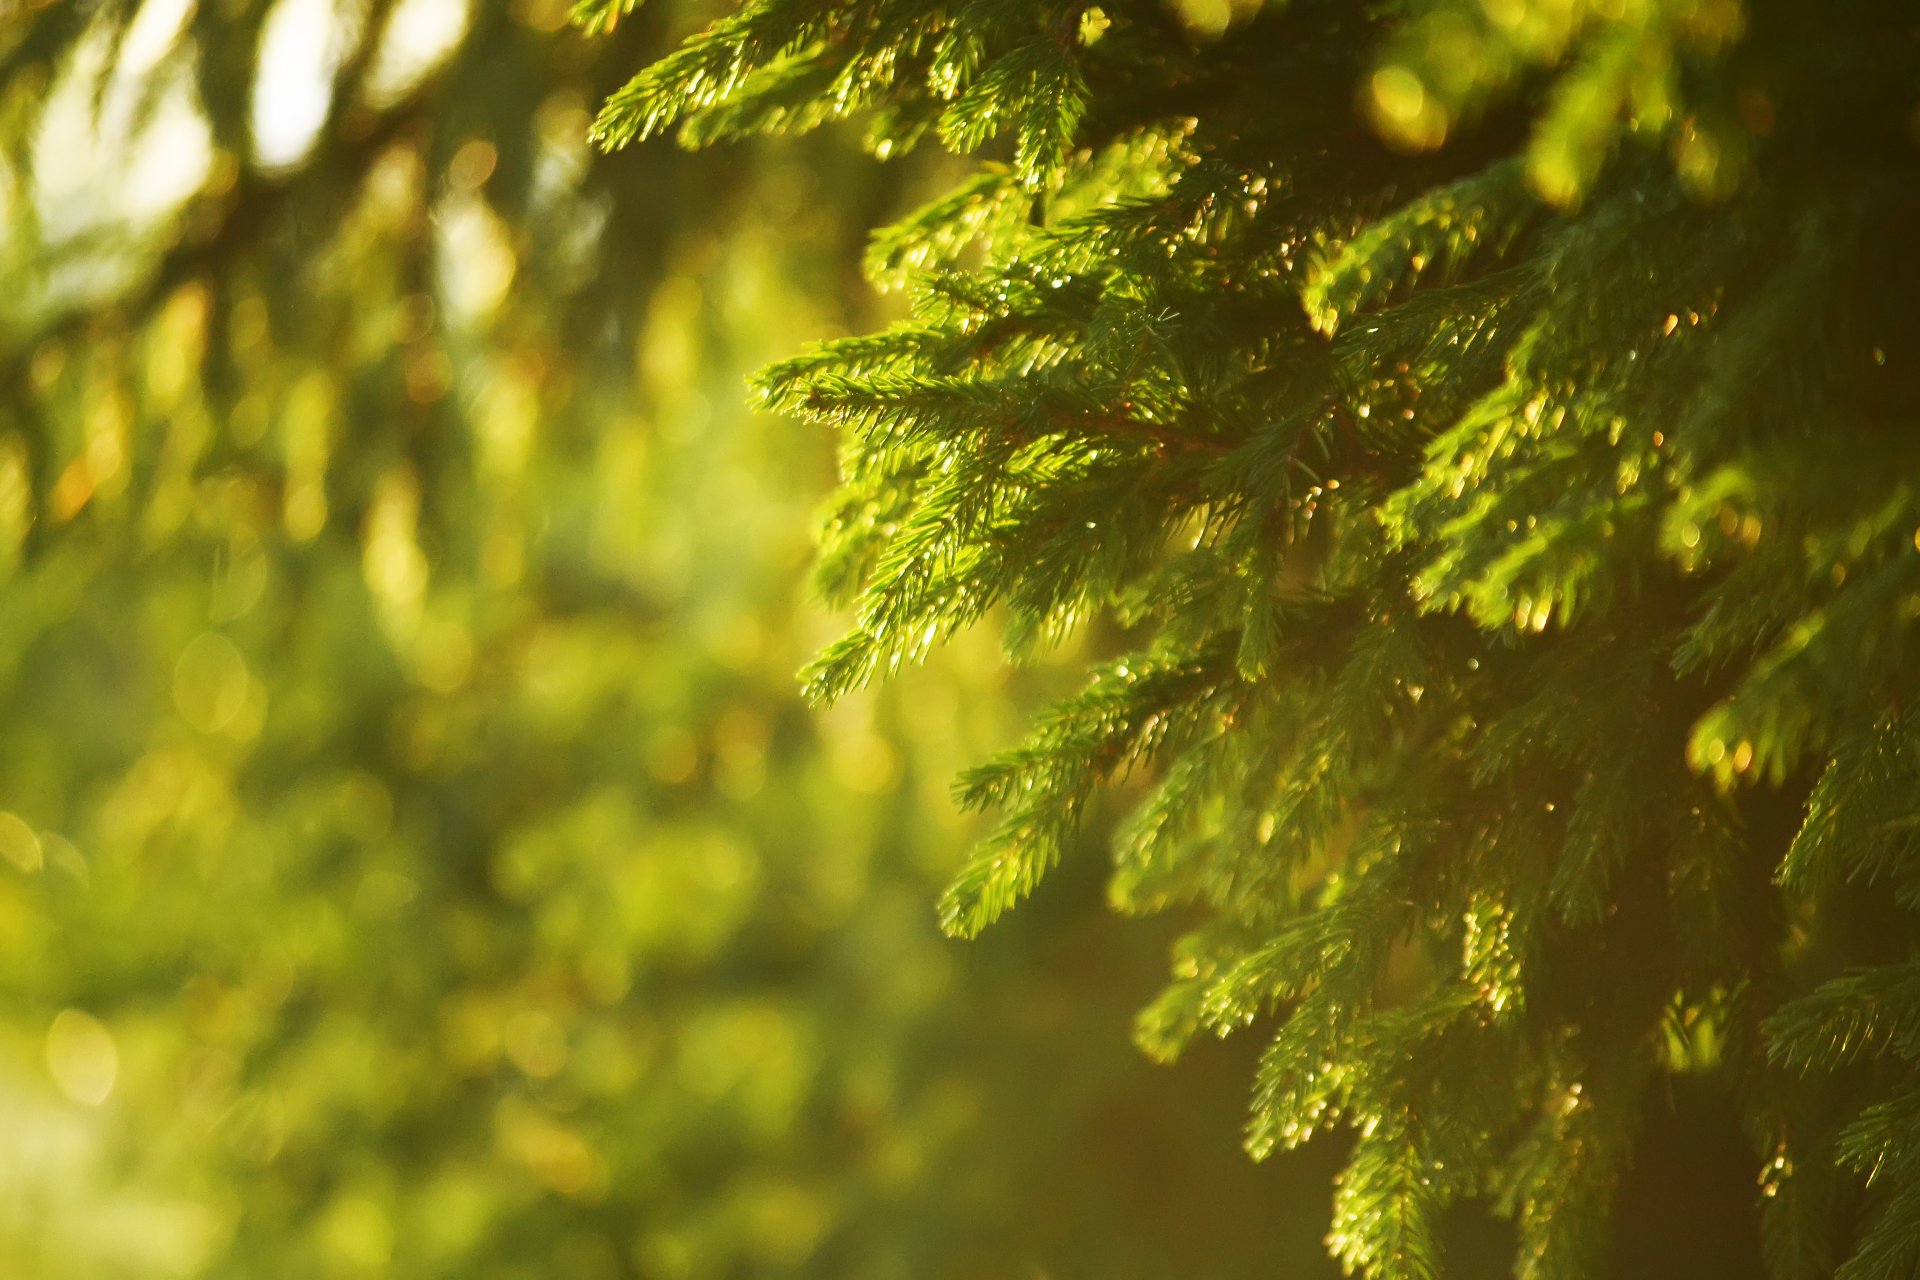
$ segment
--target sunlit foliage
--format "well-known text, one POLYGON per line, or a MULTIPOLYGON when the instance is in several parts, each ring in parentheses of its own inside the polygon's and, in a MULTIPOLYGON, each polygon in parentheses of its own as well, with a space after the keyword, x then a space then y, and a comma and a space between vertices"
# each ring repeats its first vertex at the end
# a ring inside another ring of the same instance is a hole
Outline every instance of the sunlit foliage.
POLYGON ((1239 1167, 1223 1062, 1190 1077, 1192 1107, 1147 1090, 1123 1039, 1128 1006, 1153 981, 1141 948, 1088 912, 1064 911, 996 953, 957 954, 927 904, 962 831, 944 796, 946 774, 1007 724, 998 657, 977 649, 899 697, 810 714, 791 677, 824 632, 800 603, 814 506, 831 479, 830 441, 740 407, 745 370, 840 322, 873 171, 845 161, 653 155, 608 164, 587 145, 593 108, 684 14, 656 9, 588 41, 555 3, 100 2, 11 5, 0 22, 0 718, 0 1275, 30 1280, 196 1277, 941 1277, 1085 1266, 1104 1276, 1165 1276, 1203 1235, 1222 1275, 1297 1251, 1314 1218, 1273 1212, 1285 1186, 1239 1167))
POLYGON ((1328 1240, 1344 1265, 1377 1279, 1439 1275, 1450 1207, 1478 1200, 1514 1222, 1519 1276, 1591 1277, 1638 1224, 1609 1218, 1663 1092, 1700 1076, 1742 1116, 1749 1146, 1741 1193, 1774 1276, 1910 1277, 1920 1258, 1912 847, 1920 780, 1912 701, 1920 598, 1920 331, 1912 304, 1920 277, 1920 28, 1906 0, 1301 0, 1271 4, 1197 0, 753 0, 646 69, 606 102, 594 135, 611 146, 674 128, 692 144, 855 119, 881 156, 937 144, 978 158, 968 177, 873 240, 872 276, 905 292, 912 318, 776 364, 759 381, 766 403, 840 432, 844 483, 826 534, 824 579, 856 619, 811 669, 810 692, 830 702, 997 612, 1015 652, 1116 623, 1130 642, 1012 751, 964 777, 961 799, 1005 815, 942 902, 947 927, 971 936, 1024 897, 1070 852, 1104 785, 1147 782, 1112 846, 1119 908, 1198 912, 1167 992, 1140 1020, 1142 1044, 1171 1058, 1197 1033, 1273 1021, 1247 1135, 1256 1156, 1338 1127, 1357 1133, 1328 1240))

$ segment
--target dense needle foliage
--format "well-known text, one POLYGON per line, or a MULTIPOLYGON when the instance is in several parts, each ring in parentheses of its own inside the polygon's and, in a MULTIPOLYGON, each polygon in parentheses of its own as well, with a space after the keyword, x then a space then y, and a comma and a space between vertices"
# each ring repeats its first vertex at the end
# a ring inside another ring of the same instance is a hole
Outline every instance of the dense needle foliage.
POLYGON ((996 953, 955 953, 925 912, 964 827, 941 801, 951 768, 1011 728, 998 656, 960 653, 899 700, 810 715, 790 677, 821 631, 802 603, 810 512, 833 474, 828 441, 739 404, 746 371, 842 317, 873 170, 736 154, 603 160, 587 144, 590 110, 687 15, 665 3, 603 40, 568 31, 564 3, 65 1, 0 7, 0 1136, 0 1275, 12 1280, 550 1280, 965 1277, 1075 1268, 1144 1280, 1171 1273, 1203 1235, 1215 1275, 1315 1253, 1312 1215, 1268 1214, 1287 1186, 1233 1151, 1237 1070, 1223 1054, 1164 1092, 1123 1040, 1133 992, 1152 983, 1160 948, 1082 907, 1051 913, 996 953))
MULTIPOLYGON (((1583 1278, 1603 1266, 1615 1193, 1635 1167, 1646 1103, 1682 1076, 1704 1079, 1743 1116, 1766 1266, 1778 1277, 1906 1278, 1920 1262, 1920 969, 1913 953, 1920 754, 1912 632, 1920 610, 1920 332, 1912 307, 1920 275, 1920 17, 1905 0, 1290 0, 753 0, 647 69, 608 101, 595 130, 611 146, 674 128, 693 144, 852 118, 883 157, 936 141, 977 161, 933 202, 874 236, 868 269, 912 307, 891 329, 831 341, 762 375, 765 402, 840 432, 844 483, 826 522, 822 581, 857 621, 809 672, 811 693, 829 702, 992 615, 1018 654, 1090 626, 1126 639, 1019 747, 964 776, 960 798, 1002 818, 940 904, 948 929, 971 936, 1025 897, 1070 849, 1103 787, 1124 786, 1110 895, 1122 911, 1185 913, 1172 984, 1138 1022, 1141 1044, 1170 1059, 1198 1032, 1267 1026, 1246 1143, 1257 1156, 1342 1125, 1356 1134, 1327 1239, 1343 1264, 1377 1278, 1439 1275, 1448 1206, 1480 1199, 1514 1222, 1519 1276, 1583 1278)), ((576 16, 609 27, 626 4, 586 0, 576 16)))

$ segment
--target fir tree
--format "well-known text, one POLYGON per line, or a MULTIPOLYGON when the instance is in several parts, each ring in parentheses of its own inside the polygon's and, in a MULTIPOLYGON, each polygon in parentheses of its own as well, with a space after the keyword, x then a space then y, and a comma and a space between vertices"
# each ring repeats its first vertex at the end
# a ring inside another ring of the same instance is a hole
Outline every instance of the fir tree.
MULTIPOLYGON (((874 236, 869 272, 911 300, 909 321, 826 344, 764 373, 764 401, 840 432, 845 480, 825 523, 822 581, 856 623, 808 672, 811 694, 829 702, 992 615, 1017 655, 1098 623, 1128 641, 1015 749, 963 777, 959 797, 1003 818, 939 905, 947 929, 972 936, 1028 894, 1074 845, 1101 792, 1130 779, 1110 886, 1119 910, 1191 914, 1169 987, 1138 1022, 1147 1052, 1171 1058, 1198 1032, 1266 1028, 1246 1145, 1257 1157, 1341 1125, 1357 1134, 1327 1241, 1346 1267, 1381 1280, 1442 1274, 1442 1215, 1478 1199, 1514 1221, 1520 1277, 1595 1275, 1648 1092, 1682 1074, 1707 1079, 1743 1114, 1772 1274, 1896 1280, 1920 1264, 1920 959, 1915 959, 1920 773, 1913 624, 1920 615, 1920 363, 1917 139, 1920 20, 1905 0, 1510 0, 1219 0, 752 0, 641 74, 606 104, 596 134, 609 147, 675 128, 691 144, 854 119, 881 157, 937 141, 977 162, 947 194, 874 236)), ((576 16, 604 27, 628 4, 585 0, 576 16)))
POLYGON ((790 678, 815 633, 801 600, 807 513, 832 480, 831 442, 737 403, 744 373, 843 314, 842 279, 883 174, 833 169, 834 200, 806 202, 797 166, 660 150, 640 164, 591 153, 588 112, 688 14, 669 0, 598 42, 565 30, 565 0, 432 4, 401 0, 74 0, 0 8, 0 1112, 0 1277, 12 1280, 933 1280, 1039 1272, 1134 1280, 1171 1274, 1201 1235, 1214 1273, 1315 1244, 1264 1206, 1280 1171, 1248 1168, 1230 1144, 1241 1066, 1192 1061, 1194 1089, 1156 1092, 1125 1041, 1066 1057, 1128 1012, 1115 972, 1151 978, 1159 947, 1091 902, 1018 922, 1025 943, 961 967, 923 917, 963 823, 911 797, 1013 725, 991 648, 917 684, 961 711, 929 734, 890 700, 810 719, 790 678), (1085 1135, 1115 1122, 1154 1158, 1118 1158, 1085 1135), (1113 1217, 1152 1192, 1167 1213, 1113 1217), (1069 936, 1079 966, 1044 964, 1069 936))

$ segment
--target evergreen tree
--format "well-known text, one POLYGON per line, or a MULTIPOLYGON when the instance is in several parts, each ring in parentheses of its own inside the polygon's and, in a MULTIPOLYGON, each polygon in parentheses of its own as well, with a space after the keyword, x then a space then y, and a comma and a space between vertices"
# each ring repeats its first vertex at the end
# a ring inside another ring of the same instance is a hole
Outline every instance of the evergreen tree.
POLYGON ((585 141, 592 105, 665 41, 666 3, 599 42, 566 30, 563 0, 441 5, 410 0, 80 0, 7 7, 0 23, 0 1075, 0 1275, 10 1280, 772 1280, 890 1280, 1088 1270, 1120 1280, 1168 1275, 1203 1232, 1216 1275, 1289 1251, 1299 1226, 1261 1208, 1287 1185, 1237 1159, 1235 1067, 1195 1062, 1188 1097, 1156 1092, 1123 1040, 1097 1052, 1131 1011, 1113 976, 1151 983, 1160 948, 1094 908, 1036 917, 1013 948, 960 965, 923 913, 964 827, 936 802, 957 762, 1010 728, 997 660, 961 655, 912 691, 957 711, 929 727, 888 702, 810 718, 790 680, 818 627, 799 601, 808 514, 833 474, 828 441, 736 403, 739 380, 806 330, 842 322, 852 223, 879 185, 861 168, 820 179, 790 162, 658 153, 639 165, 596 157, 585 141), (1114 1205, 1165 1199, 1177 1182, 1172 1214, 1117 1213, 1114 1205))
MULTIPOLYGON (((1194 922, 1138 1040, 1169 1059, 1198 1033, 1270 1024, 1246 1136, 1256 1157, 1338 1126, 1356 1134, 1327 1242, 1346 1267, 1377 1279, 1438 1276, 1448 1207, 1485 1201, 1514 1222, 1516 1275, 1544 1280, 1597 1274, 1649 1097, 1696 1078, 1740 1109, 1770 1274, 1896 1280, 1920 1267, 1919 721, 1913 631, 1920 614, 1920 245, 1920 17, 1906 0, 1290 0, 752 0, 647 69, 606 103, 596 136, 612 147, 673 128, 691 145, 852 119, 883 158, 935 141, 975 160, 964 179, 872 239, 872 279, 906 294, 912 316, 880 332, 830 341, 761 375, 764 401, 840 431, 844 481, 825 522, 821 582, 857 619, 807 674, 812 696, 830 702, 991 615, 1017 656, 1086 629, 1120 647, 1012 750, 962 778, 960 800, 1003 816, 939 905, 949 931, 972 936, 1026 896, 1075 844, 1102 789, 1120 789, 1110 898, 1124 912, 1178 911, 1194 922)), ((575 16, 604 28, 627 0, 583 0, 575 16)))

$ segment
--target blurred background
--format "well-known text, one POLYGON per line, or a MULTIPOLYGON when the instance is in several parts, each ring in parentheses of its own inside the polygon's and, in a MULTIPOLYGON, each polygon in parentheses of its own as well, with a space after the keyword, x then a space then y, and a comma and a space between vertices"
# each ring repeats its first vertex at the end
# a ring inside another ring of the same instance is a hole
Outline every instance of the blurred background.
POLYGON ((1094 853, 978 944, 939 938, 931 902, 973 833, 946 798, 952 773, 1002 743, 1058 680, 1044 667, 1011 673, 989 639, 969 638, 886 690, 819 713, 796 700, 794 672, 837 628, 806 591, 812 518, 833 479, 833 441, 747 410, 744 375, 800 344, 884 317, 854 269, 868 229, 934 187, 936 160, 879 168, 842 137, 687 155, 664 145, 601 158, 583 140, 597 101, 713 7, 660 0, 598 39, 569 30, 563 0, 14 0, 0 25, 0 1194, 0 1276, 76 1280, 146 1277, 1214 1277, 1320 1275, 1333 1150, 1256 1168, 1237 1149, 1253 1043, 1206 1047, 1169 1071, 1129 1047, 1131 1014, 1159 988, 1172 922, 1122 923, 1105 912, 1094 853))

